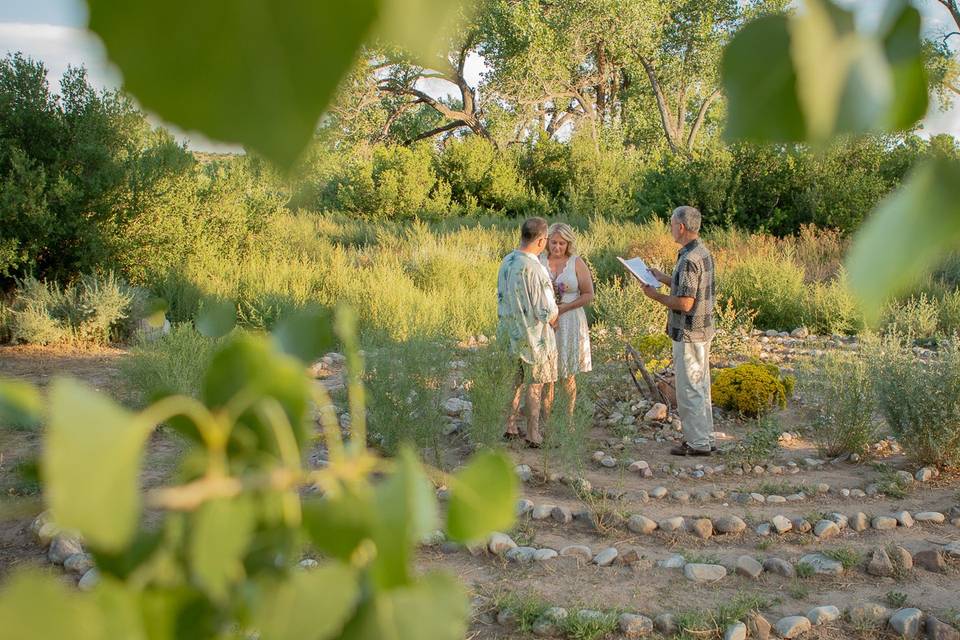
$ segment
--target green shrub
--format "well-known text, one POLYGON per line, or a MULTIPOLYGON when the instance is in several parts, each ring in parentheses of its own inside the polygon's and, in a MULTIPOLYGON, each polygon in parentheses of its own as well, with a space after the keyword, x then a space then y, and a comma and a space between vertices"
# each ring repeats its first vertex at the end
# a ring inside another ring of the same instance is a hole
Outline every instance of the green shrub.
POLYGON ((723 408, 736 411, 745 416, 758 417, 768 412, 775 406, 785 407, 787 399, 792 391, 794 380, 791 376, 781 377, 777 366, 758 363, 746 363, 730 368, 720 369, 714 376, 712 383, 712 397, 713 403, 723 408))
POLYGON ((952 338, 956 338, 960 337, 960 289, 955 289, 942 297, 939 303, 938 324, 940 334, 952 338))
POLYGON ((754 257, 747 257, 719 275, 717 284, 719 297, 729 297, 737 308, 756 310, 755 322, 759 327, 767 329, 791 330, 806 323, 805 304, 807 292, 804 286, 804 271, 793 260, 790 255, 778 256, 761 255, 754 257))
POLYGON ((436 160, 440 176, 450 187, 453 198, 462 205, 468 214, 481 209, 519 215, 527 215, 544 209, 545 202, 535 197, 526 186, 520 174, 515 158, 512 154, 499 152, 489 141, 478 136, 471 136, 449 143, 436 160))
POLYGON ((779 439, 783 431, 781 424, 774 416, 766 415, 748 425, 749 432, 745 438, 737 443, 735 447, 726 454, 734 463, 754 465, 763 463, 770 460, 773 455, 779 448, 779 439))
POLYGON ((11 306, 10 317, 11 341, 35 344, 49 344, 71 340, 84 342, 103 343, 123 336, 130 328, 128 321, 136 295, 134 291, 109 272, 105 277, 83 276, 77 284, 68 286, 44 282, 29 277, 22 281, 11 306))
POLYGON ((198 397, 203 375, 221 341, 203 337, 190 323, 179 323, 172 326, 170 333, 153 340, 138 338, 132 349, 129 357, 121 361, 121 371, 129 384, 138 404, 144 405, 160 397, 177 394, 198 397))
POLYGON ((917 296, 913 296, 902 302, 893 302, 887 308, 882 323, 883 333, 898 335, 912 340, 933 338, 938 334, 940 314, 936 301, 929 298, 924 292, 917 296))
POLYGON ((442 427, 445 423, 442 405, 452 351, 444 345, 417 339, 401 342, 384 341, 366 348, 366 365, 365 380, 368 391, 369 432, 386 453, 394 454, 402 444, 411 444, 421 449, 432 449, 436 464, 440 465, 442 427))
POLYGON ((465 384, 469 391, 469 398, 473 405, 473 419, 468 427, 468 431, 473 441, 488 447, 496 445, 505 431, 510 412, 509 405, 513 397, 515 380, 517 375, 517 361, 508 354, 503 344, 495 340, 491 345, 472 352, 466 357, 465 384))
POLYGON ((618 277, 607 283, 598 283, 593 310, 595 317, 602 320, 609 330, 631 342, 640 339, 649 334, 662 332, 666 324, 666 312, 662 306, 644 296, 641 288, 633 281, 624 281, 618 277))
POLYGON ((804 314, 807 325, 815 334, 824 335, 844 334, 853 336, 864 329, 864 319, 856 299, 850 291, 846 275, 843 271, 837 277, 827 282, 816 282, 808 286, 804 299, 806 302, 804 314))
POLYGON ((0 300, 0 344, 12 341, 11 340, 11 336, 13 316, 11 308, 2 300, 0 300))
POLYGON ((879 409, 909 458, 920 464, 950 466, 960 463, 960 345, 956 341, 942 345, 936 354, 926 359, 918 359, 900 337, 892 335, 864 346, 869 360, 879 409))
POLYGON ((812 425, 814 437, 822 454, 831 457, 846 453, 865 454, 877 435, 877 425, 874 417, 876 405, 871 382, 871 372, 866 358, 859 354, 831 351, 807 364, 801 371, 800 381, 804 400, 813 403, 815 415, 812 425))

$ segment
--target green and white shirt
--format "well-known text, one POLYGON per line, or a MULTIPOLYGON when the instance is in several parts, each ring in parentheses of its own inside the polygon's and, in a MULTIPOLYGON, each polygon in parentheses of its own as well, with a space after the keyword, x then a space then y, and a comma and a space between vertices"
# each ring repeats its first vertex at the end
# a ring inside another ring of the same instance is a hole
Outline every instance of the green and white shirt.
POLYGON ((532 383, 552 382, 557 379, 557 350, 555 333, 549 323, 557 316, 558 311, 553 288, 549 275, 537 257, 515 249, 502 260, 498 276, 497 294, 498 300, 498 335, 501 340, 509 340, 509 352, 527 365, 532 383))

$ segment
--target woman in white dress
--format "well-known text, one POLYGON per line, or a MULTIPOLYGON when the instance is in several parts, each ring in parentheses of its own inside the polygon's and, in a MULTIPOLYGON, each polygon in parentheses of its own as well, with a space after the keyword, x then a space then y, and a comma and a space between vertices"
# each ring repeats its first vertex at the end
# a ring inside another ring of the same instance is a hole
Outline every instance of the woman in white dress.
MULTIPOLYGON (((576 397, 576 374, 588 372, 592 370, 589 330, 584 307, 594 300, 594 288, 591 274, 584 260, 577 256, 575 235, 572 228, 564 223, 555 223, 548 229, 548 240, 547 255, 540 258, 551 278, 557 298, 559 314, 554 324, 558 354, 558 379, 563 381, 570 400, 569 411, 573 413, 576 397)), ((554 400, 554 385, 545 385, 543 405, 544 413, 549 413, 554 400)))

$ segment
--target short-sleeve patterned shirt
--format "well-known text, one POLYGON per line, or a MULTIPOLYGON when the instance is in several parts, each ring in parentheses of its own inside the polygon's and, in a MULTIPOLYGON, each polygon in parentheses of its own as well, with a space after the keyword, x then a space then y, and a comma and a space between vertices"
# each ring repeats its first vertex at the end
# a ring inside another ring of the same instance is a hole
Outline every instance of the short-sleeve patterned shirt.
POLYGON ((558 373, 558 357, 555 333, 549 322, 558 315, 553 286, 547 271, 536 256, 516 249, 503 259, 498 275, 497 295, 498 305, 498 339, 508 340, 510 353, 524 364, 525 375, 529 374, 530 382, 543 383, 556 381, 558 373))
POLYGON ((667 335, 676 342, 705 342, 711 340, 714 334, 714 313, 715 299, 714 276, 714 264, 712 256, 700 240, 695 239, 682 247, 678 253, 678 259, 672 275, 671 296, 694 298, 694 304, 689 312, 668 310, 667 335))

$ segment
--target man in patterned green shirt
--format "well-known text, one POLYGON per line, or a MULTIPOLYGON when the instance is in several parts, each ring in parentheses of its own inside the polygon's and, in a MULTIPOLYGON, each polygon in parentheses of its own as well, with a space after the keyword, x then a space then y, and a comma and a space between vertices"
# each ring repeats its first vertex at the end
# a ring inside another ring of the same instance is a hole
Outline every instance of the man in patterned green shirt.
POLYGON ((505 257, 500 266, 497 289, 498 309, 498 342, 509 344, 509 354, 517 360, 518 372, 515 390, 510 408, 511 412, 505 435, 507 439, 519 437, 520 402, 524 384, 526 387, 526 442, 534 448, 543 444, 539 426, 543 384, 557 381, 557 349, 554 330, 551 325, 556 321, 558 311, 552 284, 548 273, 537 257, 546 248, 548 224, 543 218, 536 217, 525 220, 521 227, 520 246, 505 257))

